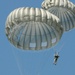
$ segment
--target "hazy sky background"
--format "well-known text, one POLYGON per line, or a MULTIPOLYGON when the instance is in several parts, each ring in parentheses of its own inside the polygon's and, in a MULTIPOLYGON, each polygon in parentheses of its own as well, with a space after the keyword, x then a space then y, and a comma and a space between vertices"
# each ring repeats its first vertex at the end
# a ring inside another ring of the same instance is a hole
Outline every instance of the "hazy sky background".
MULTIPOLYGON (((75 75, 75 29, 72 30, 66 33, 64 33, 60 41, 54 48, 55 49, 60 49, 63 44, 63 47, 59 55, 60 55, 60 57, 56 66, 54 65, 53 64, 53 60, 54 52, 53 48, 41 51, 35 52, 37 51, 25 51, 18 49, 11 44, 9 42, 5 34, 5 23, 6 19, 10 12, 16 8, 23 7, 36 7, 41 8, 41 4, 43 0, 34 0, 36 1, 32 0, 0 0, 0 75, 75 75)), ((74 4, 75 2, 75 0, 69 0, 72 1, 74 4)))

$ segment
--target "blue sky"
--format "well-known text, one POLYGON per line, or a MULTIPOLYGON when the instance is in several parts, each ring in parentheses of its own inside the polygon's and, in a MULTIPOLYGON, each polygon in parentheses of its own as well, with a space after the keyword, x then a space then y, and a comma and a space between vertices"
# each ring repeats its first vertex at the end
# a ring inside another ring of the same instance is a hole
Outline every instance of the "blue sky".
MULTIPOLYGON (((7 17, 10 12, 16 8, 21 7, 36 7, 40 8, 41 7, 41 3, 43 0, 16 0, 1 0, 0 3, 0 10, 1 8, 0 13, 0 75, 75 75, 75 29, 72 30, 66 33, 64 33, 60 41, 54 48, 56 49, 60 49, 63 44, 64 44, 64 45, 59 55, 60 55, 60 57, 56 66, 54 65, 53 64, 53 58, 54 52, 52 48, 50 49, 49 49, 42 51, 37 51, 39 52, 33 51, 24 51, 16 48, 11 44, 9 42, 5 34, 5 22, 7 17)), ((75 2, 74 0, 69 0, 72 1, 74 4, 75 2)))

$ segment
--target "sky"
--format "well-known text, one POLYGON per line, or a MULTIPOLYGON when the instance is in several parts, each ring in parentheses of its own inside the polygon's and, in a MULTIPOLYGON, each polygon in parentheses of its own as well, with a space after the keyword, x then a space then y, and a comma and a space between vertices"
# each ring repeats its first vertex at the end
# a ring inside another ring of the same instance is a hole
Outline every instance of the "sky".
MULTIPOLYGON (((10 12, 15 9, 21 7, 36 7, 41 8, 41 4, 43 0, 34 0, 36 1, 32 0, 0 0, 0 75, 75 75, 75 29, 72 30, 63 34, 61 39, 57 45, 52 48, 40 51, 24 51, 20 49, 18 49, 11 44, 10 43, 7 38, 5 34, 5 25, 6 19, 10 12), (53 65, 54 51, 54 49, 59 50, 61 50, 59 54, 60 56, 59 60, 58 61, 57 65, 53 65)), ((75 2, 74 0, 69 0, 72 1, 74 4, 75 2)))

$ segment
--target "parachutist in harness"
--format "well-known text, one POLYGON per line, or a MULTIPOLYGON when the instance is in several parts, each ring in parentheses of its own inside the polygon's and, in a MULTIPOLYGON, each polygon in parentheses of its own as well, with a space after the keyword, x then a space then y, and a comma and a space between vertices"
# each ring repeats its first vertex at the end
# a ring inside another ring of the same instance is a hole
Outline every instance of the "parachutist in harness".
POLYGON ((52 63, 56 65, 56 64, 59 57, 59 53, 57 53, 59 52, 55 53, 54 58, 54 62, 52 63))

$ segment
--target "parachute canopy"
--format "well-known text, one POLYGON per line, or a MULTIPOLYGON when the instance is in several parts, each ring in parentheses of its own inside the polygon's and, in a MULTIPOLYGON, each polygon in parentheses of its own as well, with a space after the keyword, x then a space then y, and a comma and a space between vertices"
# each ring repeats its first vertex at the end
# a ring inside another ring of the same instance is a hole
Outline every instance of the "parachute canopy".
POLYGON ((39 50, 49 48, 55 45, 60 39, 62 35, 63 31, 63 29, 61 25, 60 26, 60 22, 59 18, 45 10, 37 8, 30 7, 32 8, 26 7, 23 7, 16 9, 10 13, 8 17, 7 16, 6 25, 6 34, 9 41, 15 46, 21 49, 28 50, 39 50))
POLYGON ((58 17, 60 19, 61 23, 61 24, 63 27, 64 31, 68 31, 74 28, 75 26, 75 5, 71 2, 68 0, 46 0, 42 2, 42 8, 46 9, 47 10, 58 17))

